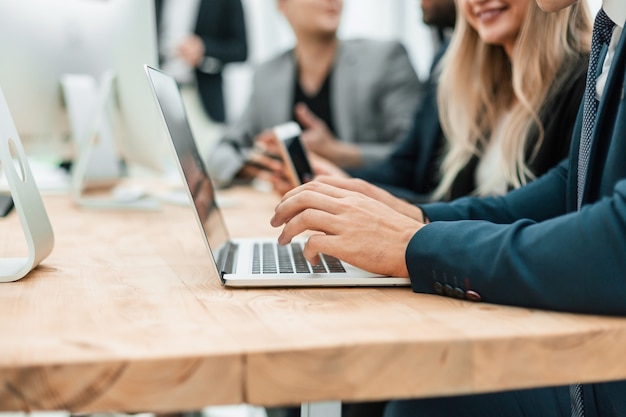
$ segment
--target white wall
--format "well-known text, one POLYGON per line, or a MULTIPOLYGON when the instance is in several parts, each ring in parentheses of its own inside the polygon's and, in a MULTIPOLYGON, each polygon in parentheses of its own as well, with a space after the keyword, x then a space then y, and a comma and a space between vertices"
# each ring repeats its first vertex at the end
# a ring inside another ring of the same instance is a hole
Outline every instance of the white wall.
MULTIPOLYGON (((389 39, 414 39, 419 36, 420 31, 424 33, 428 32, 427 28, 421 23, 421 19, 418 0, 344 0, 344 10, 343 19, 339 34, 343 38, 352 38, 359 37, 389 39)), ((255 63, 261 62, 294 44, 294 38, 286 22, 276 9, 276 0, 243 0, 248 27, 251 51, 250 60, 255 63)))
POLYGON ((589 5, 590 5, 591 9, 595 16, 595 14, 600 9, 602 2, 602 0, 587 0, 589 5))
MULTIPOLYGON (((339 34, 344 39, 359 37, 385 39, 399 39, 405 44, 419 77, 426 79, 433 53, 432 34, 428 27, 421 22, 421 13, 418 0, 344 0, 344 10, 343 19, 339 34)), ((228 67, 225 76, 226 105, 229 118, 232 121, 240 115, 246 105, 250 91, 252 72, 255 65, 294 45, 294 39, 289 27, 276 8, 276 0, 242 0, 245 9, 249 43, 249 61, 244 64, 235 64, 228 67)), ((595 14, 601 4, 601 0, 587 0, 595 14)))

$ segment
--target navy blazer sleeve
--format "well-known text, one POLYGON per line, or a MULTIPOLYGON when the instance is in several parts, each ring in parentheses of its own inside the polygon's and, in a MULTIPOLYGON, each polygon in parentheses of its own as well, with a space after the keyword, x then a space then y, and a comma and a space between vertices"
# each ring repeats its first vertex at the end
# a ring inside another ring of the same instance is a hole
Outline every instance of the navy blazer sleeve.
MULTIPOLYGON (((528 307, 587 313, 614 314, 626 315, 626 179, 616 183, 613 195, 585 207, 580 211, 552 218, 539 223, 530 219, 519 220, 511 224, 499 224, 482 221, 433 222, 414 235, 407 249, 406 258, 413 289, 417 292, 433 292, 433 283, 443 275, 456 278, 481 295, 483 301, 528 307)), ((534 199, 535 204, 545 204, 540 199, 534 199)))
POLYGON ((512 191, 504 196, 479 198, 475 197, 469 197, 458 199, 451 203, 433 203, 421 206, 423 210, 431 221, 480 220, 486 220, 493 223, 504 224, 511 223, 518 219, 525 218, 538 222, 566 213, 566 193, 569 162, 565 160, 543 176, 524 187, 512 191))

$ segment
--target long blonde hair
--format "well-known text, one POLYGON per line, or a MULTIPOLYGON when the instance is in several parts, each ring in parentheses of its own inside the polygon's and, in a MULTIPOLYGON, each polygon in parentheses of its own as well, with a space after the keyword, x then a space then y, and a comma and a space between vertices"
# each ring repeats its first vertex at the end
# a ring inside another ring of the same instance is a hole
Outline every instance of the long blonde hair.
POLYGON ((573 62, 589 51, 592 24, 586 0, 556 13, 546 13, 537 6, 534 0, 530 0, 527 13, 519 33, 511 60, 506 54, 503 47, 485 44, 461 13, 457 13, 456 28, 447 53, 443 59, 438 94, 438 104, 442 127, 448 142, 445 156, 441 165, 441 180, 432 197, 437 200, 447 197, 458 174, 474 155, 480 156, 502 119, 508 114, 507 123, 496 130, 502 135, 502 147, 507 184, 518 188, 534 177, 527 165, 527 154, 532 159, 540 148, 543 140, 543 126, 539 117, 539 111, 565 80, 559 79, 560 73, 568 62, 573 62), (533 130, 538 133, 536 143, 528 143, 533 130))

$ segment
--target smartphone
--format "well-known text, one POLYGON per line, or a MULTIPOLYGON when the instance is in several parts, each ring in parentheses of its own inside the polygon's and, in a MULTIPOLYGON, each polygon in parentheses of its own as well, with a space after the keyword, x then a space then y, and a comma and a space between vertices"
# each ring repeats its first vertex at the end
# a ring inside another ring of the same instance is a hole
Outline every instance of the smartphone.
POLYGON ((300 138, 302 132, 299 125, 294 122, 289 122, 275 127, 273 130, 278 142, 281 155, 286 167, 286 176, 291 183, 295 187, 313 179, 314 175, 305 150, 300 138))
POLYGON ((12 210, 14 207, 14 205, 12 197, 10 194, 0 194, 0 217, 4 217, 8 215, 12 210))

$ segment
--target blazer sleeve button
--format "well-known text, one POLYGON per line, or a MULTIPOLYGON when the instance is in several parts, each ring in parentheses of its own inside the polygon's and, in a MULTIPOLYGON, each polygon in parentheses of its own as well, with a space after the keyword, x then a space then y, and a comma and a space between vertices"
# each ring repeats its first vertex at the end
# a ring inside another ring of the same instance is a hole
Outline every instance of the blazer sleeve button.
POLYGON ((465 293, 461 288, 457 287, 455 288, 454 289, 454 298, 461 299, 465 299, 465 293))
POLYGON ((467 300, 475 302, 477 302, 481 301, 481 298, 480 294, 472 290, 469 290, 465 292, 465 296, 467 300))
POLYGON ((436 294, 441 295, 445 294, 444 293, 443 285, 439 282, 434 282, 433 284, 433 288, 436 294))

